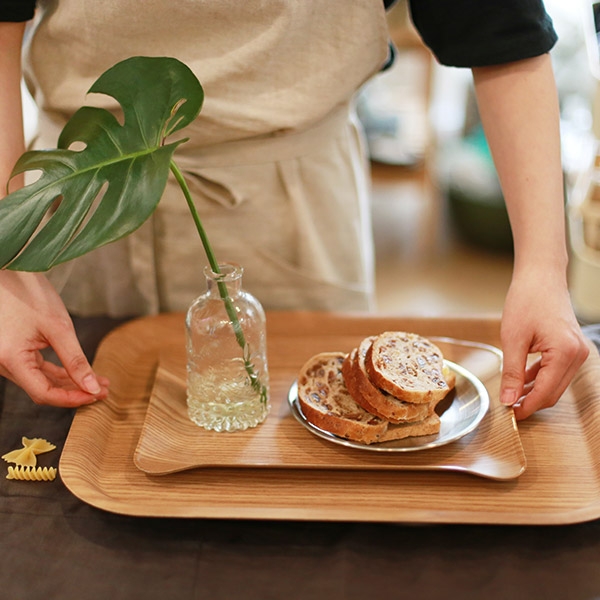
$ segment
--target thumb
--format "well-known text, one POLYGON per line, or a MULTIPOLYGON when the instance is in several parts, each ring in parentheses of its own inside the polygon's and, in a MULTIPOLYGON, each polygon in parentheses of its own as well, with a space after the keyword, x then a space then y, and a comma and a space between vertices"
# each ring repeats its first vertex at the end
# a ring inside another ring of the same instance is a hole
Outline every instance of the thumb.
POLYGON ((78 387, 89 394, 95 395, 101 393, 101 387, 80 345, 71 321, 65 326, 54 329, 48 341, 56 353, 61 363, 69 376, 78 387))
POLYGON ((515 404, 523 394, 525 373, 527 358, 527 350, 519 345, 509 344, 502 349, 504 355, 500 391, 500 402, 505 405, 511 406, 515 404))

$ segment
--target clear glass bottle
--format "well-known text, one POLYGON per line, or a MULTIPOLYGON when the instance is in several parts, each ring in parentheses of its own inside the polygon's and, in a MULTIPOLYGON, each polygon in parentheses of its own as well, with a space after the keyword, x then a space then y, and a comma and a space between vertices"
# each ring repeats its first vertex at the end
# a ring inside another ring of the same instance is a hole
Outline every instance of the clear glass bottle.
POLYGON ((188 415, 198 426, 217 431, 236 431, 253 427, 264 421, 270 409, 268 389, 268 372, 266 348, 266 320, 264 310, 256 298, 242 289, 242 279, 243 269, 238 265, 227 263, 219 266, 221 274, 214 273, 209 267, 205 268, 207 291, 192 303, 186 317, 187 371, 187 395, 188 415), (226 286, 229 298, 229 312, 221 293, 219 286, 226 286))

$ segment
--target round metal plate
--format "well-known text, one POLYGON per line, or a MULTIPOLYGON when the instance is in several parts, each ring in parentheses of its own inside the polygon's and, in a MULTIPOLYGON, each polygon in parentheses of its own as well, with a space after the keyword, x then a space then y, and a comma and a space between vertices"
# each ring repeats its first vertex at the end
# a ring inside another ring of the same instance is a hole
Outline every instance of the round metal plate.
POLYGON ((288 395, 288 400, 293 416, 313 434, 334 443, 349 447, 378 452, 406 452, 438 447, 456 441, 474 430, 481 421, 489 409, 490 399, 487 390, 481 381, 468 370, 453 362, 445 360, 445 364, 456 374, 456 386, 445 399, 441 401, 436 410, 440 416, 441 424, 439 433, 435 435, 412 437, 400 440, 370 444, 366 444, 339 437, 315 426, 308 421, 302 412, 298 399, 297 390, 297 380, 291 385, 288 395))

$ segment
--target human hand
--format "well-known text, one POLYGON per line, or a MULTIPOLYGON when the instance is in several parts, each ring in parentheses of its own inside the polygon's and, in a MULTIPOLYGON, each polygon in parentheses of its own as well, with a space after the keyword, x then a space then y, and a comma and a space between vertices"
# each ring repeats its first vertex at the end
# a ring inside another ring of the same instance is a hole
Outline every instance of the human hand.
POLYGON ((500 396, 501 403, 515 406, 515 415, 518 420, 525 419, 537 411, 555 405, 588 355, 589 349, 573 312, 567 287, 564 278, 538 273, 513 279, 507 296, 502 320, 501 337, 504 359, 500 396), (529 353, 539 353, 539 358, 527 367, 527 361, 529 353))
POLYGON ((0 270, 0 374, 20 386, 32 399, 35 403, 66 407, 78 407, 107 397, 109 380, 95 375, 79 344, 69 315, 61 299, 44 275, 37 273, 26 273, 0 270), (63 366, 59 366, 43 359, 41 349, 53 347, 63 366))

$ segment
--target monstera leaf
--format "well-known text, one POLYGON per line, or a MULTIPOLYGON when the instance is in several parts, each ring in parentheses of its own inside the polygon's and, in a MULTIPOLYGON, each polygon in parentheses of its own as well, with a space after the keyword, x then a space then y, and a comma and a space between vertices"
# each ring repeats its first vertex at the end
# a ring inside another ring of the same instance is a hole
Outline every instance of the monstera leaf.
MULTIPOLYGON (((143 224, 156 208, 166 185, 168 174, 172 172, 183 193, 212 270, 220 274, 220 269, 182 173, 172 159, 174 151, 185 139, 166 144, 166 138, 191 123, 199 114, 204 98, 202 86, 189 68, 173 57, 133 57, 117 64, 100 76, 88 92, 112 96, 122 106, 123 124, 106 109, 84 106, 75 113, 65 126, 59 138, 57 149, 27 152, 18 161, 11 176, 30 171, 42 171, 40 179, 0 200, 0 268, 24 271, 44 271, 127 235, 143 224), (78 142, 84 149, 72 148, 78 142)), ((246 339, 225 282, 219 281, 218 287, 240 348, 251 385, 260 393, 261 402, 267 402, 268 389, 260 380, 248 356, 246 339)))
POLYGON ((43 271, 125 236, 139 227, 154 211, 164 190, 175 150, 185 139, 165 144, 166 137, 192 123, 200 111, 204 95, 201 85, 189 68, 175 58, 153 57, 133 57, 117 64, 106 72, 94 83, 89 92, 105 94, 114 98, 122 107, 124 119, 122 125, 115 115, 104 109, 84 106, 75 113, 65 126, 60 136, 57 149, 26 152, 15 165, 12 176, 28 171, 41 171, 41 178, 0 200, 0 268, 28 271, 43 271), (84 149, 71 149, 77 141, 84 149))

